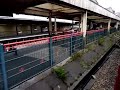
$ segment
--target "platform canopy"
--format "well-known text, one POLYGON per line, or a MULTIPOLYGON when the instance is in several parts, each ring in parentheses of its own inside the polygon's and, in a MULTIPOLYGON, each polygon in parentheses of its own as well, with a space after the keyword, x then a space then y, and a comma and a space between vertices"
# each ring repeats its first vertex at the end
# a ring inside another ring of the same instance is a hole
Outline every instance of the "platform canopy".
POLYGON ((1 11, 0 15, 3 16, 3 15, 6 16, 10 16, 14 13, 20 13, 24 11, 27 7, 32 6, 39 4, 45 3, 47 0, 0 0, 0 13, 1 11))
MULTIPOLYGON (((90 10, 83 7, 83 8, 77 5, 77 1, 79 3, 81 2, 78 0, 69 0, 72 2, 68 2, 68 0, 64 1, 66 0, 0 0, 0 11, 3 13, 0 13, 0 15, 12 15, 12 13, 24 14, 28 14, 33 15, 49 17, 51 15, 53 17, 55 17, 65 19, 74 20, 72 19, 76 20, 80 20, 82 13, 86 12, 87 9, 88 12, 88 19, 92 20, 96 22, 108 22, 109 18, 109 17, 98 13, 90 10)), ((92 5, 94 5, 94 3, 90 1, 87 2, 91 2, 92 5)), ((101 10, 104 9, 103 7, 101 10)), ((97 7, 99 7, 98 4, 97 7)), ((84 5, 83 3, 82 5, 84 5)), ((107 10, 106 12, 108 12, 107 10)), ((96 7, 96 4, 95 5, 96 7)))
POLYGON ((85 12, 83 9, 79 9, 76 7, 71 7, 67 5, 63 4, 49 3, 43 3, 45 4, 36 5, 32 7, 27 7, 29 8, 25 9, 24 13, 29 14, 37 15, 44 16, 48 16, 48 18, 51 12, 52 17, 54 17, 66 19, 71 19, 71 20, 75 17, 81 17, 81 14, 85 12))
POLYGON ((58 3, 59 0, 2 0, 2 1, 0 0, 0 11, 3 13, 0 13, 0 15, 6 15, 4 16, 8 15, 6 16, 12 15, 12 13, 22 13, 35 15, 44 16, 49 16, 49 13, 52 12, 52 16, 63 17, 70 18, 71 20, 71 17, 70 16, 77 15, 83 12, 83 10, 78 9, 74 7, 71 7, 61 3, 58 3), (69 17, 68 16, 69 13, 69 17))

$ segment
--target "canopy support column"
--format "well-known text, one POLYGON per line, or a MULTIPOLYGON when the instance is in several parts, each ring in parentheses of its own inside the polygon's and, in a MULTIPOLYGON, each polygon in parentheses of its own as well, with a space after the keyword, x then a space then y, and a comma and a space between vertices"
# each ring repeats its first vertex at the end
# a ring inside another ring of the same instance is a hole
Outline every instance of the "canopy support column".
POLYGON ((51 20, 52 16, 52 12, 50 12, 49 15, 49 35, 52 36, 52 18, 51 20))
POLYGON ((79 17, 79 32, 81 32, 81 19, 79 17))
POLYGON ((72 28, 73 30, 74 19, 72 19, 72 28))
POLYGON ((16 34, 18 37, 18 25, 16 23, 16 34))
POLYGON ((54 31, 56 35, 57 32, 57 28, 56 17, 53 19, 55 19, 54 22, 54 31))
POLYGON ((110 33, 111 21, 111 19, 109 19, 108 24, 108 33, 110 33))
POLYGON ((115 26, 118 31, 118 29, 119 21, 118 23, 117 21, 115 26))
POLYGON ((82 14, 81 19, 81 30, 83 33, 83 37, 86 37, 87 25, 87 10, 86 12, 82 14))
POLYGON ((86 46, 86 37, 87 25, 87 11, 81 15, 81 30, 83 33, 84 46, 86 46))

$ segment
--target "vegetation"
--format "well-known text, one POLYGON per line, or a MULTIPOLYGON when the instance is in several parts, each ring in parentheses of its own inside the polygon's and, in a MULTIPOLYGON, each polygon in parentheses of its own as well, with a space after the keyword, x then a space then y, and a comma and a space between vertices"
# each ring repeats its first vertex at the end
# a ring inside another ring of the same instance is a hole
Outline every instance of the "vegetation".
POLYGON ((91 67, 92 64, 93 66, 94 62, 95 64, 98 58, 96 55, 95 57, 93 57, 92 61, 88 62, 86 62, 83 60, 80 61, 80 63, 81 67, 87 69, 91 67))
POLYGON ((94 56, 90 64, 91 65, 95 64, 98 58, 99 60, 99 57, 98 56, 94 56))
POLYGON ((103 46, 105 41, 105 39, 104 38, 100 38, 98 41, 98 45, 103 46))
POLYGON ((66 74, 65 69, 62 67, 56 67, 58 68, 54 68, 53 70, 56 74, 58 77, 59 78, 64 81, 67 77, 66 74))
POLYGON ((84 49, 83 50, 84 54, 90 51, 86 48, 84 49))
POLYGON ((84 52, 79 52, 75 53, 73 56, 72 54, 71 60, 73 61, 77 60, 82 57, 83 53, 84 52))
POLYGON ((84 60, 81 60, 80 63, 81 67, 86 69, 89 68, 88 62, 87 64, 84 60))
POLYGON ((87 47, 88 51, 94 50, 96 45, 92 43, 93 44, 89 44, 87 47))

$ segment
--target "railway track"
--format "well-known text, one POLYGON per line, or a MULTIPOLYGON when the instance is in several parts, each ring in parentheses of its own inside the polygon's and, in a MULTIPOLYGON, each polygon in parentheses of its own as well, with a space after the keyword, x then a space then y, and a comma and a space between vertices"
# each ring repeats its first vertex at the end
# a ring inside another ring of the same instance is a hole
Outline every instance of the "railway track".
POLYGON ((93 86, 92 85, 90 85, 94 83, 93 79, 97 77, 93 76, 98 72, 96 71, 100 71, 99 70, 106 62, 109 58, 109 57, 114 50, 118 48, 119 48, 120 43, 119 46, 117 42, 116 44, 112 46, 109 50, 99 61, 89 72, 79 83, 74 89, 74 90, 88 90, 93 86), (87 86, 87 89, 86 88, 87 86), (88 88, 89 88, 89 89, 88 89, 88 88))

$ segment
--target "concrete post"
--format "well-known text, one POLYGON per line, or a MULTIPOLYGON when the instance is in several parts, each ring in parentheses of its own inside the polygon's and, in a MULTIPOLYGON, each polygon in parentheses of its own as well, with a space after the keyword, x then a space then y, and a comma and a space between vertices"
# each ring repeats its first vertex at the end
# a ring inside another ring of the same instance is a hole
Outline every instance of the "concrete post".
POLYGON ((72 28, 73 30, 74 19, 72 19, 72 28))
POLYGON ((18 25, 16 23, 16 34, 18 37, 18 25))
POLYGON ((93 24, 94 23, 90 22, 90 29, 93 29, 93 24))
POLYGON ((84 13, 83 14, 81 17, 81 29, 83 33, 83 37, 86 37, 87 25, 87 11, 84 13))
POLYGON ((84 48, 86 45, 86 37, 87 25, 87 11, 81 15, 81 31, 83 32, 83 36, 84 48))
POLYGON ((81 19, 79 17, 79 31, 81 31, 81 25, 80 27, 81 23, 81 19))
POLYGON ((49 16, 49 35, 52 36, 52 22, 51 17, 52 19, 52 13, 50 11, 49 16))
POLYGON ((111 19, 109 19, 108 24, 108 33, 110 33, 111 21, 111 19))
POLYGON ((104 28, 103 27, 102 23, 101 25, 100 23, 100 29, 104 28))
POLYGON ((118 29, 119 22, 116 22, 115 28, 118 29))
POLYGON ((55 19, 54 22, 54 31, 56 35, 57 29, 56 17, 53 19, 55 19))
POLYGON ((31 31, 31 35, 33 32, 32 27, 32 23, 30 26, 31 31))
POLYGON ((81 32, 83 32, 83 15, 81 15, 81 32))

